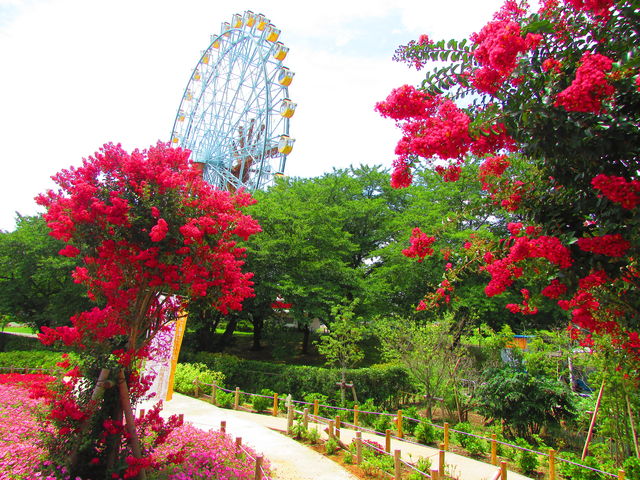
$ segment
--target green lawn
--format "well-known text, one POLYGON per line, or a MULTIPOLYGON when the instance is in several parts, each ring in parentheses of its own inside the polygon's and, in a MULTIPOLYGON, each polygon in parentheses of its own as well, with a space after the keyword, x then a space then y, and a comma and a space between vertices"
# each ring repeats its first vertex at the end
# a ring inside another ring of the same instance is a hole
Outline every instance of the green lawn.
POLYGON ((36 333, 32 328, 24 326, 18 327, 10 327, 8 326, 1 330, 5 332, 23 333, 27 333, 31 334, 36 333))

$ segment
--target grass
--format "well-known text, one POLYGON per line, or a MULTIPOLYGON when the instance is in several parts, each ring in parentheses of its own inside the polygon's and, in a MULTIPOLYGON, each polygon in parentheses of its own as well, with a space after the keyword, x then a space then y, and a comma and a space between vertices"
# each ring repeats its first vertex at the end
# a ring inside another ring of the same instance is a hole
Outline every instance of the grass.
POLYGON ((31 334, 36 333, 32 328, 25 326, 7 326, 2 329, 3 332, 18 333, 26 333, 31 334))

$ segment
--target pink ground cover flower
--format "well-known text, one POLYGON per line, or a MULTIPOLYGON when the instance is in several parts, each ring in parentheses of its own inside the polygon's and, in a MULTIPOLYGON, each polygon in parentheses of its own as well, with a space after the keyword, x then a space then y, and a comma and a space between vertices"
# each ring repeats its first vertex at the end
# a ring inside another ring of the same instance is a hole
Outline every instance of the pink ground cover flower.
MULTIPOLYGON (((33 398, 29 388, 23 385, 0 383, 0 479, 33 479, 40 478, 39 466, 46 453, 39 443, 39 435, 42 430, 48 428, 38 422, 37 415, 44 407, 44 401, 43 397, 33 398)), ((20 375, 20 377, 29 377, 29 375, 20 375)))

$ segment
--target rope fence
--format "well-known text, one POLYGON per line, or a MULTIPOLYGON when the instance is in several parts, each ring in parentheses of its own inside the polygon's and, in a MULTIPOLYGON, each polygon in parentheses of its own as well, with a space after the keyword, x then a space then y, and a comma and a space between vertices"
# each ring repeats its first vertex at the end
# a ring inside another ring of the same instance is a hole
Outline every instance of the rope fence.
MULTIPOLYGON (((497 457, 497 446, 499 445, 541 456, 547 460, 550 474, 549 479, 556 480, 555 469, 556 463, 566 463, 613 478, 620 480, 625 480, 625 473, 622 469, 615 474, 555 456, 556 451, 552 449, 547 453, 499 440, 494 433, 491 438, 451 428, 446 422, 442 425, 435 424, 426 420, 422 420, 403 415, 401 410, 395 413, 359 410, 357 405, 352 408, 348 408, 322 404, 317 401, 310 402, 288 398, 288 405, 302 405, 313 406, 313 414, 309 413, 309 417, 324 425, 329 425, 333 420, 318 415, 319 408, 351 413, 354 419, 353 423, 346 422, 341 419, 340 424, 348 428, 407 443, 420 446, 424 444, 405 438, 402 426, 403 419, 410 422, 427 424, 436 429, 443 431, 444 442, 440 443, 440 451, 449 451, 450 433, 472 437, 488 442, 491 447, 490 462, 497 467, 500 467, 497 457), (396 428, 397 435, 391 435, 389 430, 384 433, 359 425, 358 416, 362 414, 393 417, 393 422, 396 428)), ((241 391, 238 388, 231 390, 212 384, 200 383, 196 377, 196 385, 211 386, 214 393, 216 389, 236 395, 235 409, 239 408, 237 401, 239 395, 253 396, 274 399, 273 416, 279 415, 278 393, 274 396, 264 395, 241 391)), ((506 475, 501 469, 496 472, 496 478, 506 479, 506 475)), ((428 478, 432 478, 433 473, 417 471, 428 478)), ((414 465, 401 460, 400 461, 415 470, 414 465)), ((305 415, 300 410, 294 410, 299 415, 305 415)), ((383 452, 388 456, 391 452, 383 452)), ((210 397, 216 397, 213 392, 210 397)))

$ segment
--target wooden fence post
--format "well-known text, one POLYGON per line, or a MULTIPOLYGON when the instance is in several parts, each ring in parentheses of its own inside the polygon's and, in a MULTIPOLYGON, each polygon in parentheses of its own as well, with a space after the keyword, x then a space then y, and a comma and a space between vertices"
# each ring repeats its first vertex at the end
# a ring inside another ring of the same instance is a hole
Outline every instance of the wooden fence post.
POLYGON ((444 473, 445 467, 445 454, 444 443, 440 443, 439 458, 439 464, 438 470, 440 475, 439 476, 443 478, 444 478, 445 472, 444 473))
POLYGON ((391 431, 390 429, 386 429, 385 434, 385 451, 388 453, 390 453, 391 447, 391 431))
POLYGON ((555 456, 556 452, 554 449, 550 449, 549 452, 549 480, 555 480, 556 476, 555 465, 555 456))
POLYGON ((292 432, 294 416, 294 408, 292 404, 289 404, 287 408, 287 434, 291 434, 292 432))
POLYGON ((619 469, 618 472, 618 480, 625 480, 625 471, 621 469, 619 469))
POLYGON ((402 410, 398 410, 396 419, 397 431, 398 435, 396 435, 400 438, 403 438, 402 417, 402 410))
POLYGON ((498 436, 494 433, 495 434, 491 434, 491 459, 490 461, 492 465, 497 465, 497 444, 496 440, 498 436))
POLYGON ((356 430, 356 464, 361 464, 362 460, 362 432, 358 430, 357 432, 356 430))
POLYGON ((254 480, 260 480, 263 478, 262 475, 262 468, 263 458, 262 456, 258 456, 257 458, 256 456, 256 462, 255 469, 254 480))
POLYGON ((274 393, 273 407, 272 410, 272 416, 278 416, 278 393, 274 393))
POLYGON ((335 436, 334 429, 335 431, 335 421, 333 420, 329 420, 328 423, 328 433, 329 437, 331 437, 335 436))
POLYGON ((449 424, 450 423, 446 422, 444 424, 444 445, 443 449, 446 451, 448 451, 449 447, 449 424))
POLYGON ((431 479, 432 480, 439 480, 439 473, 437 469, 431 469, 430 473, 431 479))
POLYGON ((340 415, 336 415, 335 422, 335 433, 337 438, 340 439, 341 426, 341 422, 340 415))
POLYGON ((402 474, 401 465, 402 467, 401 458, 401 450, 397 449, 394 452, 394 480, 401 480, 401 472, 402 474))
POLYGON ((319 403, 318 399, 314 399, 314 416, 318 416, 319 410, 319 403))
POLYGON ((180 413, 178 417, 179 419, 179 423, 181 427, 184 423, 184 414, 182 413, 180 413))
POLYGON ((303 413, 303 425, 305 429, 308 429, 309 415, 309 410, 308 408, 304 408, 303 413))
POLYGON ((225 422, 224 420, 220 422, 220 430, 223 434, 226 433, 226 420, 225 422))
POLYGON ((501 476, 501 480, 507 480, 507 463, 506 461, 502 461, 500 462, 501 476))
POLYGON ((235 453, 236 458, 240 458, 242 455, 242 451, 241 447, 242 443, 242 438, 240 437, 236 437, 235 443, 236 447, 236 455, 235 453))
POLYGON ((140 409, 139 412, 139 418, 142 419, 144 418, 145 414, 145 409, 140 409))
POLYGON ((217 385, 215 381, 212 384, 212 390, 211 399, 211 403, 215 406, 217 406, 217 385))
POLYGON ((196 377, 193 382, 194 384, 194 394, 196 399, 199 398, 199 379, 200 378, 196 377))
POLYGON ((238 410, 239 406, 240 388, 238 387, 237 386, 235 391, 234 406, 234 410, 238 410))
POLYGON ((359 407, 358 405, 354 405, 354 418, 353 422, 356 427, 358 427, 358 423, 359 417, 358 419, 359 413, 359 407))

